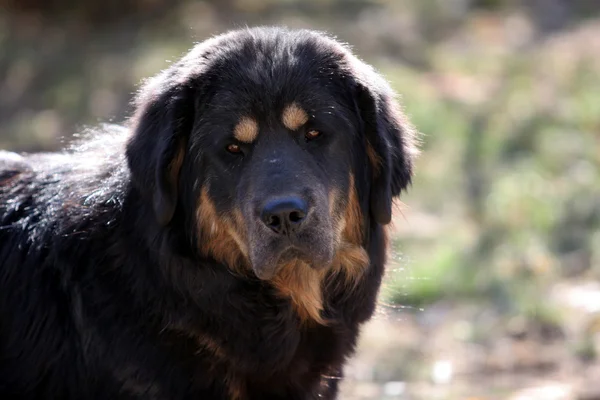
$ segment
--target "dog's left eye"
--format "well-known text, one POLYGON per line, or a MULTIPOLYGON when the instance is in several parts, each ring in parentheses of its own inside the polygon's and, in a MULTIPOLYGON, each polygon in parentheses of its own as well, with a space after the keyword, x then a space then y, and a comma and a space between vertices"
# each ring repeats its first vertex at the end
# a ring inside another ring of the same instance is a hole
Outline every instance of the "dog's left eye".
POLYGON ((316 130, 309 130, 305 135, 306 140, 308 141, 313 140, 321 136, 322 134, 320 131, 316 130))
POLYGON ((229 144, 226 148, 226 149, 229 153, 236 154, 241 154, 242 152, 242 151, 239 145, 235 144, 229 144))

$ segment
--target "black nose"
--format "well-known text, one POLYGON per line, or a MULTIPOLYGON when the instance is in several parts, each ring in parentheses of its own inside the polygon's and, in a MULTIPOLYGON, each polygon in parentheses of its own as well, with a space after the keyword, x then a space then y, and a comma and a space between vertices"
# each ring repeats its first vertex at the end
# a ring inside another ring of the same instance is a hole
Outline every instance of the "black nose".
POLYGON ((305 219, 308 212, 308 207, 306 202, 300 198, 296 197, 287 197, 272 200, 266 203, 261 212, 261 218, 264 224, 278 234, 289 234, 299 228, 305 219))

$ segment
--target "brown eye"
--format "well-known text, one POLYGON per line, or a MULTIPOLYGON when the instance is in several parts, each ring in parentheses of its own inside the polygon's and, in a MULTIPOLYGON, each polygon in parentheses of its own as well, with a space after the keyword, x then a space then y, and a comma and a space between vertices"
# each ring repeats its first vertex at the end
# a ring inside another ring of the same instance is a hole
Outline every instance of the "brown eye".
POLYGON ((226 147, 227 151, 233 154, 239 154, 241 153, 241 149, 239 145, 235 144, 231 144, 226 147))
POLYGON ((316 130, 309 130, 305 135, 306 140, 312 140, 318 138, 320 135, 321 137, 321 132, 316 130))

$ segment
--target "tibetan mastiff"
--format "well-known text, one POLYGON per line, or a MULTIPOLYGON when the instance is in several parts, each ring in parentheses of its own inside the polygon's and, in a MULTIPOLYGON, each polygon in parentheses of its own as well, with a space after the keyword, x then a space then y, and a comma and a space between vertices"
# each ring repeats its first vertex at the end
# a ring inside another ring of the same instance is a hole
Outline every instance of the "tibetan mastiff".
POLYGON ((98 130, 62 152, 24 155, 0 152, 0 399, 273 399, 335 399, 345 362, 354 350, 360 326, 372 316, 384 270, 386 246, 385 226, 391 221, 392 201, 410 184, 416 148, 414 130, 402 113, 388 84, 370 67, 351 54, 347 47, 318 32, 277 28, 254 28, 234 31, 200 43, 183 58, 143 85, 135 100, 135 110, 124 127, 108 126, 98 130))

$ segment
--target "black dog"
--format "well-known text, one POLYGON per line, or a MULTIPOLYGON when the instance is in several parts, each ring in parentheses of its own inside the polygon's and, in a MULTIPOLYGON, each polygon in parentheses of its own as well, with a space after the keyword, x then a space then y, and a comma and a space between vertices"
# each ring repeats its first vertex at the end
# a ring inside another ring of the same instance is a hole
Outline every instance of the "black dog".
POLYGON ((208 40, 146 84, 137 97, 135 112, 126 128, 108 127, 63 153, 22 156, 0 152, 0 399, 334 399, 344 363, 354 349, 360 324, 372 317, 384 268, 386 243, 384 227, 391 219, 392 200, 410 183, 415 147, 413 131, 402 114, 387 83, 337 42, 315 32, 262 28, 236 31, 208 40))

